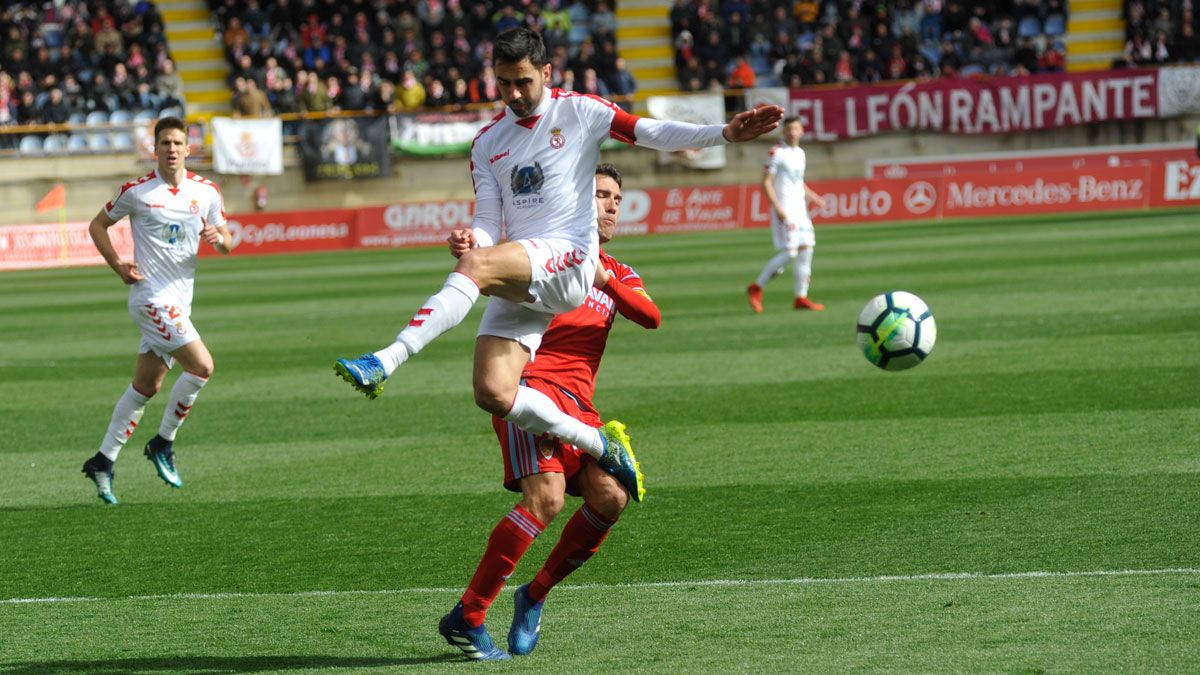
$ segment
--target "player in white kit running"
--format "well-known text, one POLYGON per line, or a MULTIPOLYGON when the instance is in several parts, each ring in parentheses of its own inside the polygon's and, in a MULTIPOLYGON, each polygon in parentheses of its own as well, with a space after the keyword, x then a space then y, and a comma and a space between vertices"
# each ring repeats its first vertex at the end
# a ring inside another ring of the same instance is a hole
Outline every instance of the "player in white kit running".
POLYGON ((129 312, 142 333, 133 381, 118 401, 98 453, 84 463, 83 472, 96 483, 99 498, 114 505, 118 502, 112 491, 113 466, 117 456, 137 426, 149 399, 157 393, 174 362, 178 361, 184 371, 173 387, 157 435, 145 446, 145 454, 165 483, 177 488, 183 486, 174 462, 173 440, 213 370, 213 359, 190 320, 196 257, 201 240, 223 253, 229 253, 233 241, 226 224, 223 201, 216 184, 185 169, 185 160, 189 153, 185 122, 169 116, 158 121, 154 131, 157 170, 123 185, 90 223, 89 231, 97 249, 123 282, 131 286, 128 303, 129 312), (114 249, 107 229, 128 215, 135 244, 134 261, 123 260, 114 249))
POLYGON ((461 322, 480 294, 491 296, 477 335, 473 377, 475 400, 480 407, 534 434, 548 433, 591 454, 637 500, 642 499, 642 480, 622 425, 614 421, 598 430, 564 413, 544 394, 520 385, 521 371, 535 355, 543 332, 555 314, 570 311, 582 304, 593 281, 599 255, 595 200, 595 172, 601 142, 610 137, 632 144, 671 151, 751 140, 776 128, 784 112, 777 106, 763 106, 738 114, 728 125, 702 125, 639 118, 598 97, 546 88, 551 68, 540 34, 519 27, 497 37, 493 53, 497 83, 506 108, 478 133, 472 145, 471 164, 476 200, 473 228, 455 231, 449 240, 464 251, 442 289, 423 304, 391 346, 355 359, 338 359, 334 370, 370 398, 377 396, 390 373, 441 334, 461 322))
POLYGON ((808 294, 815 237, 813 224, 806 204, 810 200, 821 209, 826 205, 824 199, 804 182, 806 163, 805 151, 798 146, 804 130, 798 117, 789 117, 783 121, 783 140, 771 149, 767 164, 764 168, 763 185, 765 194, 771 206, 771 226, 774 245, 778 252, 765 266, 755 282, 747 288, 747 297, 754 312, 762 313, 762 291, 766 283, 783 272, 789 262, 794 263, 794 308, 798 310, 824 310, 824 305, 810 301, 808 294))

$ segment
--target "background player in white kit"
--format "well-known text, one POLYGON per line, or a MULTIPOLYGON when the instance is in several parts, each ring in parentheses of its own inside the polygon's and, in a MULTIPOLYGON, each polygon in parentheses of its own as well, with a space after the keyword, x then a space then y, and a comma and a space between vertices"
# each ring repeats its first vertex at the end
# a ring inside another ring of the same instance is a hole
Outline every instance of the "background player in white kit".
POLYGON ((824 305, 810 301, 808 295, 815 237, 813 224, 808 212, 807 203, 809 199, 821 209, 826 205, 824 199, 804 182, 806 163, 805 151, 798 146, 804 130, 798 117, 788 117, 782 124, 783 140, 771 149, 763 179, 764 191, 771 206, 771 225, 774 244, 778 252, 765 266, 755 282, 747 288, 747 297, 754 312, 762 313, 762 291, 766 283, 783 272, 789 262, 794 262, 794 308, 798 310, 824 310, 824 305))
POLYGON ((117 194, 93 219, 88 229, 96 247, 120 279, 131 286, 127 307, 142 335, 132 383, 118 401, 99 451, 83 465, 83 472, 96 483, 99 498, 114 505, 118 502, 112 491, 113 464, 141 418, 148 400, 158 392, 166 375, 176 360, 184 371, 173 387, 157 435, 145 446, 145 454, 165 483, 177 488, 183 486, 174 463, 173 439, 213 370, 213 359, 190 320, 196 256, 201 240, 225 254, 232 248, 232 237, 226 226, 222 196, 214 183, 185 169, 185 160, 189 153, 185 123, 176 117, 159 119, 154 131, 157 170, 122 186, 117 194), (129 215, 135 246, 135 261, 122 260, 112 245, 107 228, 129 215))
POLYGON ((751 140, 776 128, 783 112, 779 106, 763 106, 736 115, 728 125, 699 125, 639 118, 598 97, 547 89, 551 67, 540 34, 519 27, 498 36, 493 53, 498 87, 507 108, 479 132, 472 144, 471 169, 477 199, 472 229, 455 231, 450 242, 466 250, 440 291, 427 300, 391 346, 355 359, 338 359, 334 370, 370 398, 377 396, 393 371, 439 335, 461 322, 480 294, 491 296, 477 336, 473 377, 475 400, 481 408, 535 434, 548 433, 591 454, 639 502, 643 494, 642 479, 622 424, 614 421, 597 430, 561 411, 546 395, 519 384, 523 367, 534 357, 543 332, 555 314, 570 311, 582 304, 593 281, 599 255, 594 194, 600 143, 610 136, 624 142, 669 151, 751 140))

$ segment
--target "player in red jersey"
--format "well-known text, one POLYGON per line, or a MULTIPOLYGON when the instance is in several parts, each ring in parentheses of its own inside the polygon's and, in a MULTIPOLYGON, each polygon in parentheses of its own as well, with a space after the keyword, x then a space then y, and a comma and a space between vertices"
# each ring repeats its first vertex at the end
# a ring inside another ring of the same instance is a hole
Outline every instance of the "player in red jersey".
MULTIPOLYGON (((504 487, 522 493, 522 499, 493 529, 484 554, 461 601, 443 621, 443 636, 473 658, 507 658, 501 649, 481 650, 479 646, 493 644, 484 627, 485 614, 534 538, 554 519, 564 505, 564 494, 583 497, 584 502, 566 525, 558 543, 532 581, 518 589, 513 623, 507 641, 512 654, 529 654, 537 644, 542 603, 551 588, 592 557, 627 504, 629 496, 617 480, 600 468, 591 456, 552 436, 531 434, 510 421, 494 415, 492 422, 500 442, 505 472, 504 487), (447 635, 446 625, 473 632, 470 640, 455 640, 454 630, 447 635)), ((637 272, 601 251, 593 285, 583 306, 555 317, 544 334, 536 359, 523 368, 522 383, 550 397, 564 412, 595 428, 602 422, 592 403, 595 379, 617 311, 646 329, 658 328, 661 313, 646 292, 637 272)), ((596 200, 600 244, 607 242, 614 235, 622 198, 620 172, 609 163, 596 167, 596 200)), ((457 256, 465 250, 452 240, 451 250, 457 256)))
POLYGON ((122 186, 117 194, 92 220, 88 229, 97 249, 124 283, 130 285, 128 308, 142 335, 133 381, 118 401, 98 452, 83 465, 83 471, 96 485, 99 498, 108 503, 117 504, 112 488, 114 462, 141 419, 146 403, 159 391, 172 365, 178 361, 184 371, 172 387, 158 434, 145 446, 145 455, 153 463, 160 477, 172 487, 183 487, 174 461, 173 440, 213 370, 213 359, 190 319, 198 244, 205 242, 224 254, 234 246, 226 224, 222 197, 216 184, 184 168, 189 152, 185 122, 170 116, 156 122, 154 133, 157 170, 122 186), (113 246, 107 229, 128 215, 135 244, 135 261, 123 260, 113 246))

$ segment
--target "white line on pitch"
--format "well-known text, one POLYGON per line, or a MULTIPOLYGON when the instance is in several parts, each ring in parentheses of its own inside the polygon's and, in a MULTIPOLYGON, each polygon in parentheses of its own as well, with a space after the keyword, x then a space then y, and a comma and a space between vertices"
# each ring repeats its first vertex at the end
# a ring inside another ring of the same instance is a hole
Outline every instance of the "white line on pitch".
MULTIPOLYGON (((1199 575, 1199 568, 1138 569, 1054 572, 1039 571, 1000 573, 951 572, 910 575, 889 575, 866 577, 855 577, 767 579, 725 579, 604 584, 567 584, 556 586, 556 590, 590 590, 624 588, 668 588, 843 584, 924 581, 986 580, 1174 575, 1199 575)), ((420 594, 450 594, 462 592, 462 587, 417 587, 397 589, 306 591, 274 593, 235 592, 219 593, 187 593, 127 596, 110 598, 98 597, 57 597, 0 599, 0 604, 72 603, 129 600, 208 600, 279 597, 283 598, 370 595, 420 594)))

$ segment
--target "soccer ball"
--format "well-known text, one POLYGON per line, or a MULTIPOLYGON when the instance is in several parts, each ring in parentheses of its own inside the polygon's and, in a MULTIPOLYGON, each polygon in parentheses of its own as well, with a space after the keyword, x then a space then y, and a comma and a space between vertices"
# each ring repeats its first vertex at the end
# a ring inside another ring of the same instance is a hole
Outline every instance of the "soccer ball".
POLYGON ((873 297, 860 313, 857 326, 857 341, 867 360, 881 369, 892 371, 904 370, 918 365, 932 352, 936 339, 936 323, 926 303, 914 294, 903 291, 893 291, 873 297))

